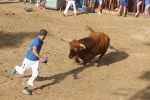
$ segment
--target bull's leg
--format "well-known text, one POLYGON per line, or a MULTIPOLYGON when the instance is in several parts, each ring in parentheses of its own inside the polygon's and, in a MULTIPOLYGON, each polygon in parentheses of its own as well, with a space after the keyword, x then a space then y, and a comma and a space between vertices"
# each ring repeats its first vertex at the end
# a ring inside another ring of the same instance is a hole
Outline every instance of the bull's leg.
POLYGON ((101 60, 103 56, 106 52, 106 51, 100 55, 98 59, 94 64, 96 66, 97 66, 99 61, 101 60))
POLYGON ((84 60, 83 65, 86 65, 87 61, 88 60, 84 60))
POLYGON ((80 63, 79 58, 78 56, 74 56, 76 57, 74 58, 77 64, 79 64, 80 63))

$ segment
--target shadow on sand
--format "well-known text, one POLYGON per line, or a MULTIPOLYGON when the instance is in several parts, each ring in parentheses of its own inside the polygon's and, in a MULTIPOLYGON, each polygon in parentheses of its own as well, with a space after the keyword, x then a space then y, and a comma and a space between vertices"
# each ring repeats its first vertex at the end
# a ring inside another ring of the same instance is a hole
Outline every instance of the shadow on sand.
MULTIPOLYGON (((147 87, 141 90, 136 93, 129 99, 127 100, 150 100, 150 83, 147 87)), ((147 72, 144 72, 142 76, 139 77, 139 79, 144 80, 142 79, 149 81, 150 81, 150 71, 145 71, 147 72)))
POLYGON ((11 0, 7 2, 0 2, 0 4, 6 4, 17 3, 21 3, 19 1, 17 2, 14 1, 13 3, 13 0, 11 0))
MULTIPOLYGON (((111 64, 115 63, 119 61, 121 61, 125 59, 129 56, 126 52, 117 50, 117 49, 112 46, 111 46, 108 48, 112 51, 115 51, 113 52, 109 52, 109 53, 104 55, 100 61, 97 66, 98 67, 106 65, 109 66, 111 64)), ((97 60, 99 56, 95 57, 88 65, 89 66, 93 66, 96 61, 97 60)))
MULTIPOLYGON (((78 73, 82 72, 85 68, 93 67, 90 65, 92 64, 89 64, 85 66, 82 66, 78 68, 73 69, 67 72, 61 73, 48 77, 44 77, 38 76, 36 80, 37 81, 51 80, 53 79, 54 81, 50 83, 42 85, 42 86, 35 88, 32 90, 42 89, 48 86, 57 84, 64 80, 67 76, 71 75, 75 78, 73 79, 79 79, 78 75, 77 77, 78 73)), ((107 54, 106 54, 104 58, 101 59, 104 59, 100 61, 104 63, 100 64, 100 66, 107 65, 120 61, 126 59, 129 55, 124 52, 121 52, 117 51, 115 52, 111 52, 107 54)), ((30 77, 30 75, 28 76, 24 76, 21 78, 26 77, 30 77)))
POLYGON ((144 45, 146 45, 150 46, 150 45, 149 41, 148 43, 144 43, 144 45))
POLYGON ((32 39, 36 37, 37 35, 38 37, 38 32, 25 32, 13 33, 0 31, 0 48, 14 47, 18 47, 18 46, 22 45, 23 40, 27 38, 31 38, 32 39))

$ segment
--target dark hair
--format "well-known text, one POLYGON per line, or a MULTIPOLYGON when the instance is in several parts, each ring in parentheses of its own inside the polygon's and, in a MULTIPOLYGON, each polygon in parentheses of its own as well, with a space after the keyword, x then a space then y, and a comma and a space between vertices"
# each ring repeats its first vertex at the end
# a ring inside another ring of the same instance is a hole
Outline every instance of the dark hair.
POLYGON ((48 32, 44 29, 41 29, 40 32, 39 36, 40 34, 40 36, 44 35, 44 37, 47 33, 48 32))

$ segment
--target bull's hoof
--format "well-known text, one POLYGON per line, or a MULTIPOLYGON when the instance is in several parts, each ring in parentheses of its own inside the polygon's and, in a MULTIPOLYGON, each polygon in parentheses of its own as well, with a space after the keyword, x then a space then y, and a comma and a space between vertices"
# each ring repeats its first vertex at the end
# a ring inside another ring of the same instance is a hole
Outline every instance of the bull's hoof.
POLYGON ((77 63, 75 64, 77 65, 83 65, 83 63, 81 62, 77 63))
POLYGON ((80 63, 76 63, 76 65, 83 65, 83 63, 79 62, 80 63))
POLYGON ((94 63, 94 66, 97 66, 98 64, 99 63, 94 63))

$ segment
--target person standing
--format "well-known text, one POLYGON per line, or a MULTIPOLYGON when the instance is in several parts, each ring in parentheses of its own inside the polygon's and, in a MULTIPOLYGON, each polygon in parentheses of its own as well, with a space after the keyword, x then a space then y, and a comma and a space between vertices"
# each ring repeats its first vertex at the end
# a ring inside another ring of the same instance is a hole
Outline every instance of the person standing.
POLYGON ((118 17, 119 16, 121 16, 122 7, 123 9, 124 17, 126 17, 127 9, 128 4, 128 0, 120 0, 120 4, 118 17))
POLYGON ((67 14, 67 12, 70 6, 73 5, 73 8, 75 16, 77 16, 77 12, 76 7, 75 0, 68 0, 68 2, 63 14, 65 17, 67 14))
POLYGON ((92 0, 91 9, 91 13, 95 13, 95 4, 96 4, 98 0, 92 0))
POLYGON ((142 0, 138 0, 136 1, 137 3, 137 12, 135 13, 135 17, 138 17, 139 15, 139 10, 141 3, 142 5, 142 0))
POLYGON ((110 8, 112 8, 112 4, 113 0, 109 0, 109 11, 113 9, 110 8))
POLYGON ((145 7, 144 14, 147 16, 145 16, 146 18, 149 13, 150 5, 150 0, 145 0, 145 7))
POLYGON ((25 58, 24 59, 24 60, 21 67, 17 66, 12 70, 12 75, 16 74, 17 71, 19 74, 24 74, 31 66, 32 70, 32 75, 30 79, 28 81, 27 85, 23 90, 24 93, 29 94, 30 94, 29 89, 28 90, 29 86, 33 86, 35 78, 38 76, 39 68, 39 61, 40 59, 43 63, 45 60, 40 54, 40 51, 44 42, 43 40, 44 40, 47 34, 47 31, 45 29, 41 29, 39 34, 40 35, 35 38, 30 46, 30 48, 25 58))
POLYGON ((116 8, 115 11, 117 11, 119 9, 120 5, 120 0, 117 0, 116 8))
POLYGON ((105 3, 105 0, 99 0, 98 13, 100 16, 102 14, 102 10, 105 3))

